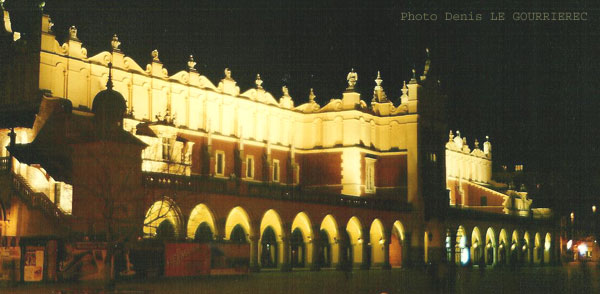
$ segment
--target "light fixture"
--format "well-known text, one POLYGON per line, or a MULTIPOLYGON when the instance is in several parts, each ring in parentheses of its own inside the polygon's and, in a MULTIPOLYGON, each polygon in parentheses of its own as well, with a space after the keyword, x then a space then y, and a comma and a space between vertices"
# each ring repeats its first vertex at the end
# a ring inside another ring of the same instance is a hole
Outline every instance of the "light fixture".
POLYGON ((593 204, 592 209, 593 213, 597 212, 596 211, 596 206, 594 205, 593 204))
POLYGON ((569 240, 566 245, 567 250, 570 250, 572 246, 573 240, 569 240))

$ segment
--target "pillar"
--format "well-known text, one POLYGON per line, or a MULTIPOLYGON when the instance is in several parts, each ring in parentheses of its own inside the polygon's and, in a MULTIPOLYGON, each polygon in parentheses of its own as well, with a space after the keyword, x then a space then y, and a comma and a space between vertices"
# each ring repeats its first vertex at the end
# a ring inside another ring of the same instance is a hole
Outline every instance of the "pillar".
POLYGON ((320 269, 320 253, 319 255, 320 246, 319 241, 320 243, 320 227, 318 226, 313 226, 312 231, 313 229, 313 236, 311 249, 312 251, 312 258, 310 266, 310 270, 313 271, 319 271, 320 269))
MULTIPOLYGON (((362 262, 360 268, 360 269, 367 270, 370 268, 371 262, 371 251, 370 238, 370 234, 366 233, 362 235, 362 262)), ((369 232, 363 228, 362 231, 365 232, 369 232)))
POLYGON ((259 237, 255 235, 256 236, 251 236, 249 237, 250 243, 250 271, 255 272, 256 272, 260 271, 260 267, 258 262, 259 250, 259 237))
POLYGON ((281 271, 291 271, 290 256, 291 247, 290 243, 290 239, 289 235, 283 235, 281 241, 278 245, 281 251, 280 266, 281 271))
POLYGON ((391 266, 389 256, 390 253, 389 246, 391 239, 391 234, 390 236, 386 236, 383 246, 384 256, 384 261, 382 265, 382 269, 390 270, 391 268, 391 266))

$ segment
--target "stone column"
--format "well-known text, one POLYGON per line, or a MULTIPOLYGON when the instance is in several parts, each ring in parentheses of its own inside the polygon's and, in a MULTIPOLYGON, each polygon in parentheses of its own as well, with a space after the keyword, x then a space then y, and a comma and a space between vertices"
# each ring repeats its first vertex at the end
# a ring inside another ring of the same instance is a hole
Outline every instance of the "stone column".
POLYGON ((312 271, 319 271, 320 269, 319 259, 320 259, 320 228, 319 226, 314 226, 313 229, 314 234, 312 241, 312 259, 310 267, 311 272, 312 271))
POLYGON ((259 246, 258 241, 259 243, 259 237, 257 236, 251 236, 249 237, 250 243, 250 271, 254 272, 258 272, 260 271, 260 267, 258 262, 259 250, 259 246))
POLYGON ((278 245, 282 253, 281 255, 280 266, 281 271, 291 271, 290 256, 290 249, 291 251, 290 243, 290 239, 288 235, 284 235, 283 237, 282 235, 282 240, 278 245))
MULTIPOLYGON (((372 246, 368 244, 370 244, 370 235, 368 234, 363 234, 362 239, 362 263, 360 267, 360 269, 364 270, 368 270, 369 269, 371 265, 372 256, 372 246)), ((362 232, 369 232, 363 228, 362 232)))
POLYGON ((384 256, 384 261, 382 265, 382 269, 390 270, 391 268, 390 260, 389 258, 390 250, 389 246, 391 239, 391 235, 385 238, 383 246, 384 256))

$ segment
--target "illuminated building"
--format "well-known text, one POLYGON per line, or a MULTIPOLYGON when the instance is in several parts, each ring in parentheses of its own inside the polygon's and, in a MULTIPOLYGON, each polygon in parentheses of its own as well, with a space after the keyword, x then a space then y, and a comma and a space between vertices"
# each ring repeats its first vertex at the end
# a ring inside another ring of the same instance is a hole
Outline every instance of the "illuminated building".
MULTIPOLYGON (((63 226, 87 238, 107 229, 101 222, 102 206, 93 200, 90 190, 110 187, 112 193, 122 195, 124 219, 134 219, 142 208, 148 223, 136 223, 139 238, 162 238, 175 241, 249 242, 251 268, 276 267, 286 270, 295 267, 341 267, 345 262, 361 268, 398 266, 446 259, 464 264, 490 264, 516 262, 547 263, 553 259, 555 229, 550 221, 528 219, 530 202, 524 194, 507 195, 491 189, 491 143, 485 142, 483 151, 476 145, 472 152, 461 136, 452 137, 446 146, 445 97, 440 91, 429 55, 422 70, 403 85, 399 106, 389 101, 378 73, 369 107, 355 88, 359 75, 352 70, 346 78, 348 85, 339 98, 319 106, 312 90, 307 103, 296 105, 284 85, 280 99, 264 89, 259 74, 254 89, 240 90, 229 68, 216 84, 196 70, 194 59, 190 56, 187 69, 170 75, 161 62, 157 50, 152 51, 150 64, 143 67, 122 52, 116 34, 111 41, 111 50, 92 55, 84 48, 75 27, 70 28, 68 40, 62 45, 56 41, 49 16, 41 16, 39 42, 34 61, 36 79, 24 86, 44 90, 34 124, 29 127, 8 126, 0 134, 16 131, 15 145, 1 151, 4 158, 10 158, 10 184, 17 186, 10 205, 4 204, 2 236, 64 236, 63 226), (480 197, 487 197, 490 208, 483 208, 480 197), (484 213, 467 208, 478 206, 484 213), (122 175, 115 180, 108 179, 116 174, 122 175), (124 177, 122 171, 133 171, 124 177)), ((3 137, 2 146, 10 146, 9 137, 3 137)))

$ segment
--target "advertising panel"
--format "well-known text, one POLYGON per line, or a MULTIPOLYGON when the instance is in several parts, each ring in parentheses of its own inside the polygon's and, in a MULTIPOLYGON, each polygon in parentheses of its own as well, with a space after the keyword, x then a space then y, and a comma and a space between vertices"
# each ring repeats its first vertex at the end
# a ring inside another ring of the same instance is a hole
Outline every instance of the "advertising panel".
POLYGON ((178 276, 189 276, 206 275, 210 274, 210 250, 208 244, 192 243, 169 243, 165 245, 165 276, 169 277, 178 276))

